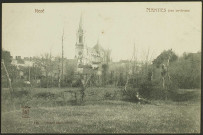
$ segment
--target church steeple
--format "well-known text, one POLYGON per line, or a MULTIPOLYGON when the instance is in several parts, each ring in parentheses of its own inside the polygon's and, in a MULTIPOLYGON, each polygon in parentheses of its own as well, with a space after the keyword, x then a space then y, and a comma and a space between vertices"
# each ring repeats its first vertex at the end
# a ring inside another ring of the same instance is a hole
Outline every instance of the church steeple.
POLYGON ((101 47, 100 42, 100 40, 98 36, 97 43, 96 44, 93 48, 99 52, 101 50, 105 50, 101 47))
POLYGON ((97 40, 97 45, 101 44, 99 42, 99 37, 97 40))
POLYGON ((77 44, 84 44, 84 36, 83 23, 83 16, 81 12, 81 14, 79 24, 79 26, 77 34, 77 44))
POLYGON ((84 41, 85 37, 84 37, 83 22, 83 17, 82 12, 80 18, 79 22, 79 26, 76 36, 75 52, 75 58, 79 59, 80 64, 81 63, 83 58, 84 51, 85 45, 84 41))
POLYGON ((83 14, 81 12, 79 25, 79 30, 77 31, 83 31, 83 14))

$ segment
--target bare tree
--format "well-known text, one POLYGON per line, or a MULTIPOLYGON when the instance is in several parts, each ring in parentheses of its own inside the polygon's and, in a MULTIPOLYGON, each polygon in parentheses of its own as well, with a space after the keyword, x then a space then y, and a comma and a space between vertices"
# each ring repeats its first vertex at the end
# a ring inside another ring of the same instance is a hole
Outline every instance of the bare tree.
POLYGON ((49 84, 48 86, 49 82, 48 84, 48 78, 51 73, 52 71, 53 73, 53 68, 52 59, 51 61, 52 57, 51 53, 45 53, 45 54, 40 57, 42 58, 37 58, 35 59, 35 63, 37 66, 42 68, 44 73, 45 73, 46 81, 46 86, 48 89, 49 84))
POLYGON ((135 46, 135 45, 134 43, 133 52, 132 58, 128 63, 128 67, 127 71, 128 69, 127 74, 127 79, 125 84, 124 91, 127 92, 128 82, 129 84, 129 79, 133 77, 133 83, 134 83, 136 68, 137 60, 137 56, 135 46), (133 62, 133 65, 129 64, 132 62, 133 62), (129 70, 133 69, 132 70, 132 71, 129 70))

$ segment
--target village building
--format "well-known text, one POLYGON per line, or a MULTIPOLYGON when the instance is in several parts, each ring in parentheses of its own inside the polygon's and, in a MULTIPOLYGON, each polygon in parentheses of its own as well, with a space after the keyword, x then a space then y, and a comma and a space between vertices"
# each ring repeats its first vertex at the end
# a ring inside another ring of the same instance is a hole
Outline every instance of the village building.
POLYGON ((99 42, 99 39, 97 42, 92 48, 87 46, 85 42, 85 33, 83 27, 83 21, 82 14, 80 18, 79 27, 77 33, 77 35, 75 47, 75 58, 77 61, 77 71, 79 72, 83 72, 85 68, 86 69, 89 68, 94 69, 98 69, 100 68, 102 64, 108 64, 109 61, 110 63, 110 55, 111 51, 108 49, 104 49, 99 42))
POLYGON ((34 63, 35 62, 33 62, 31 57, 29 58, 30 57, 26 57, 23 59, 20 57, 22 56, 16 56, 15 60, 14 57, 11 62, 11 64, 17 66, 18 69, 20 66, 25 67, 32 67, 34 63))
POLYGON ((12 58, 11 64, 17 67, 18 71, 19 78, 28 78, 28 76, 25 76, 24 73, 25 72, 23 68, 32 67, 33 67, 34 63, 32 59, 32 57, 27 57, 21 58, 21 56, 17 56, 14 58, 12 58))

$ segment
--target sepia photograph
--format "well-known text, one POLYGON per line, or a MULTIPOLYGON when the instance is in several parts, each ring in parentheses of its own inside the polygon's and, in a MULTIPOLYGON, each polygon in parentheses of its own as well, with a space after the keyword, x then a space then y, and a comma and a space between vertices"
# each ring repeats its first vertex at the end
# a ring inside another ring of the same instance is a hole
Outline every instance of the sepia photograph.
POLYGON ((201 133, 201 92, 202 20, 202 2, 69 2, 55 3, 2 3, 2 35, 1 58, 1 133, 40 133, 44 134, 53 133, 58 134, 62 133, 108 134, 116 133, 123 134, 129 133, 140 134, 156 134, 165 133, 169 134, 192 133, 201 133))

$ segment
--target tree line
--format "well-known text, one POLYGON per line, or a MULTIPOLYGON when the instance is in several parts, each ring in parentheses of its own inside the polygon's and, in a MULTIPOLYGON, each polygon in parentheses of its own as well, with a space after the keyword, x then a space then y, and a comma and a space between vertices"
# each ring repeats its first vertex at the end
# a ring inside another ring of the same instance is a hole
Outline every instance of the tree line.
MULTIPOLYGON (((167 69, 167 71, 170 76, 171 80, 176 87, 185 89, 200 88, 201 70, 201 52, 193 53, 185 53, 181 56, 177 56, 172 50, 165 50, 159 55, 151 62, 143 62, 138 65, 137 61, 128 61, 123 64, 118 62, 117 65, 110 63, 101 65, 101 75, 99 75, 94 71, 90 69, 90 71, 92 74, 91 78, 87 85, 92 86, 105 86, 110 85, 118 87, 124 87, 128 82, 128 85, 134 88, 138 88, 142 87, 144 83, 149 82, 155 82, 161 86, 162 84, 162 66, 167 63, 169 54, 171 55, 170 60, 170 64, 167 69)), ((58 87, 60 82, 61 87, 77 87, 79 84, 79 75, 76 74, 76 61, 64 61, 64 72, 62 77, 61 75, 62 69, 61 65, 62 59, 59 57, 53 57, 50 53, 45 54, 40 57, 35 57, 31 60, 34 62, 34 65, 30 67, 17 67, 11 64, 12 58, 9 51, 2 50, 2 59, 4 59, 6 67, 7 67, 12 83, 17 86, 20 85, 20 80, 28 80, 28 76, 30 76, 31 82, 37 87, 58 87), (23 71, 23 76, 21 79, 19 73, 23 71), (37 84, 36 80, 41 80, 40 84, 37 84)), ((7 81, 5 72, 2 68, 2 81, 3 87, 8 87, 8 81, 7 81)))

